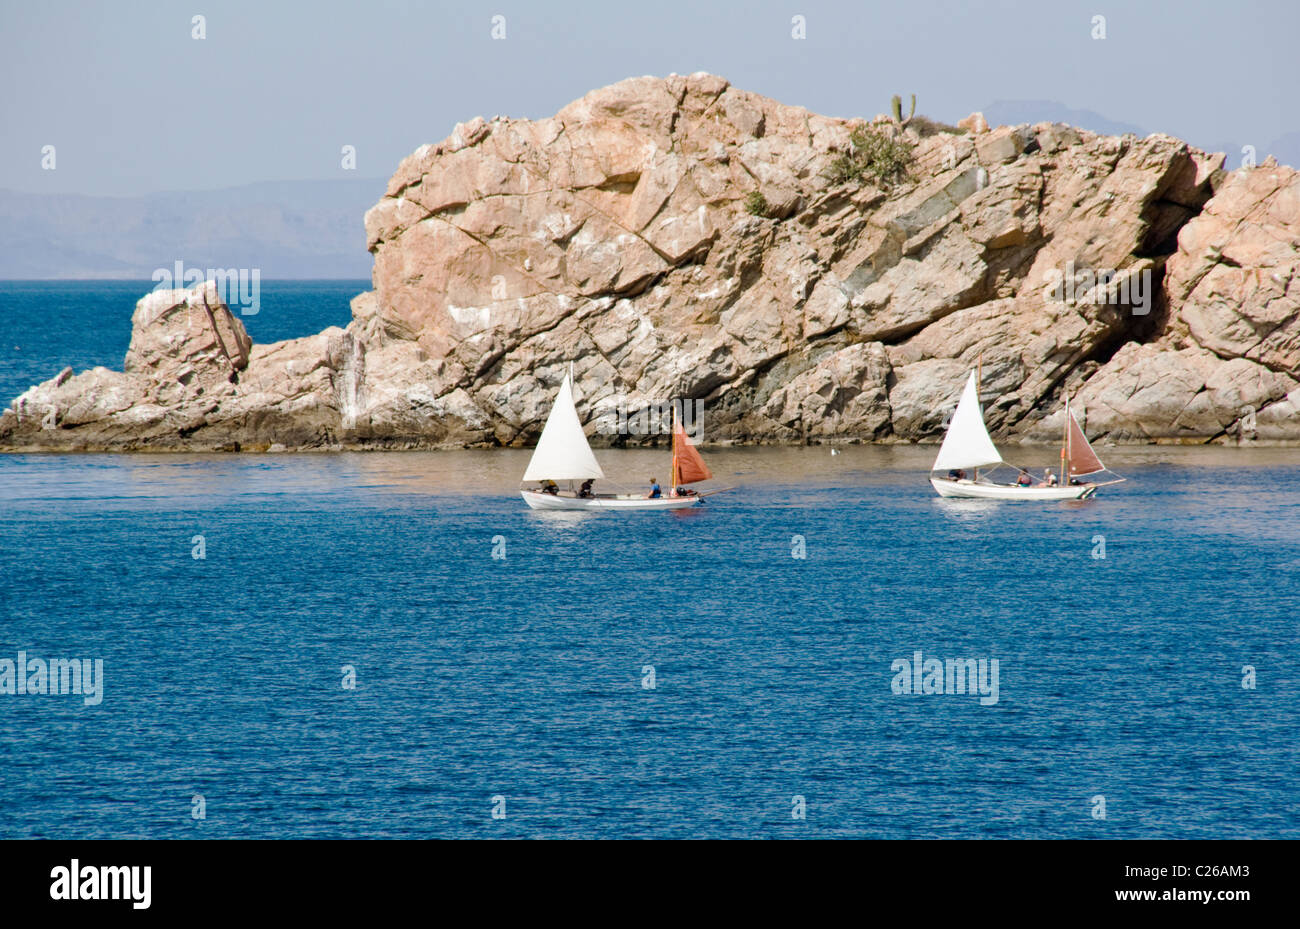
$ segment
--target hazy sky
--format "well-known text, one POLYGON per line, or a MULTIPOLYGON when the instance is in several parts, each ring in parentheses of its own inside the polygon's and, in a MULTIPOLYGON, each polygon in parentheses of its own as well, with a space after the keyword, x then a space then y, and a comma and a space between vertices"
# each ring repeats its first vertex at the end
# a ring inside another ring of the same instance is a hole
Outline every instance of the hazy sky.
POLYGON ((951 122, 996 100, 1047 99, 1206 145, 1265 145, 1300 128, 1296 47, 1300 37, 1300 2, 1143 2, 1048 0, 866 3, 849 0, 586 2, 420 2, 416 0, 189 0, 38 0, 0 0, 0 188, 119 195, 167 190, 216 188, 263 180, 388 176, 414 147, 444 138, 455 123, 477 115, 546 116, 591 89, 634 75, 712 71, 747 89, 833 116, 869 116, 887 110, 891 94, 918 94, 918 112, 951 122), (343 174, 342 146, 356 146, 356 172, 343 174), (56 170, 42 170, 42 146, 55 145, 56 170), (492 39, 492 16, 505 16, 506 40, 492 39), (793 16, 806 19, 806 40, 791 38, 793 16), (191 38, 196 14, 206 17, 206 39, 191 38), (1106 39, 1092 38, 1096 15, 1105 16, 1106 39))

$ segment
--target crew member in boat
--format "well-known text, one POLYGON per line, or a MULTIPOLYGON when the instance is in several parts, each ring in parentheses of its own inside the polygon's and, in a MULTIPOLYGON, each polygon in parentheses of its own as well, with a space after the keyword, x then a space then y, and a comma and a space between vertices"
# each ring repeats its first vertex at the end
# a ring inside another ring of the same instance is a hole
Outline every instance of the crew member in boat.
POLYGON ((1024 487, 1030 487, 1033 483, 1033 479, 1027 471, 1021 470, 1016 482, 1017 486, 1024 487))
POLYGON ((541 492, 552 495, 558 495, 559 489, 558 484, 554 481, 550 479, 545 479, 541 485, 541 492))
POLYGON ((652 477, 650 480, 651 488, 646 498, 653 499, 657 499, 662 497, 662 490, 656 479, 652 477))
POLYGON ((958 481, 966 479, 966 472, 962 469, 950 469, 948 476, 949 480, 958 481))
POLYGON ((581 498, 591 498, 594 496, 593 489, 594 479, 586 479, 580 487, 578 495, 581 498))
POLYGON ((1058 480, 1052 469, 1045 469, 1043 480, 1039 485, 1040 486, 1054 487, 1058 485, 1058 480))

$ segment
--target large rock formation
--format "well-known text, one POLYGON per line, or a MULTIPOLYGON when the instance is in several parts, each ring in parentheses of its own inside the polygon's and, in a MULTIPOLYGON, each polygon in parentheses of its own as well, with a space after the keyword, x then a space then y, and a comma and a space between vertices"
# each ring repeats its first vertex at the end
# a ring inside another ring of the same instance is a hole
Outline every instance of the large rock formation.
POLYGON ((987 419, 1000 435, 1029 440, 1059 435, 1061 394, 1070 392, 1091 434, 1119 441, 1300 440, 1300 317, 1294 280, 1300 239, 1300 181, 1295 171, 1271 164, 1226 175, 1222 160, 1163 135, 1104 137, 1054 123, 989 129, 981 118, 960 129, 930 123, 830 119, 733 88, 716 75, 632 79, 591 93, 546 120, 476 119, 404 159, 366 221, 375 290, 355 298, 350 326, 268 346, 249 345, 242 327, 208 289, 150 294, 138 304, 125 372, 64 373, 22 395, 0 420, 0 447, 127 448, 406 447, 525 443, 537 435, 561 375, 573 363, 584 416, 685 398, 703 400, 705 441, 905 441, 938 438, 968 369, 982 361, 987 419), (863 126, 913 146, 907 177, 894 182, 826 179, 863 126))

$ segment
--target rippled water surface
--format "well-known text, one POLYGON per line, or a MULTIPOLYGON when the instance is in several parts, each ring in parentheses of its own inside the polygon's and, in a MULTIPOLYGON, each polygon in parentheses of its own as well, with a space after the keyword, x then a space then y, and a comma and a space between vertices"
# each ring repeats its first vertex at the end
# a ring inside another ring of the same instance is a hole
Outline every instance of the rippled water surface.
MULTIPOLYGON (((1300 450, 1101 450, 1129 480, 1084 503, 1034 505, 939 500, 924 480, 933 448, 714 450, 707 455, 727 492, 686 513, 538 514, 526 509, 515 492, 527 451, 246 456, 0 456, 0 656, 103 658, 104 702, 87 707, 78 696, 0 695, 0 837, 612 836, 625 837, 1300 837, 1297 789, 1300 450), (987 707, 969 695, 894 695, 891 663, 918 650, 931 657, 999 659, 999 702, 987 707), (794 796, 806 797, 807 819, 792 819, 794 796), (194 795, 205 797, 206 819, 191 818, 194 795), (343 689, 344 665, 356 669, 356 689, 343 689), (1255 689, 1242 688, 1245 665, 1256 668, 1255 689), (504 797, 505 819, 493 819, 494 797, 504 797), (1107 818, 1091 815, 1101 794, 1107 818)), ((663 451, 598 451, 607 472, 634 484, 664 468, 663 451)), ((1048 449, 1011 454, 1026 464, 1051 465, 1048 449)))

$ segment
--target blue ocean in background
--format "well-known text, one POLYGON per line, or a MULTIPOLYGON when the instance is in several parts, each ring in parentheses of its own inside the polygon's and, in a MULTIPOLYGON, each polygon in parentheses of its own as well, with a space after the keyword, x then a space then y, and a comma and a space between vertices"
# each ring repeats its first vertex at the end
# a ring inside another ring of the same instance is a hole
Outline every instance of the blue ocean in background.
MULTIPOLYGON (((87 707, 80 696, 0 695, 0 837, 557 837, 1298 838, 1300 541, 1300 449, 1099 448, 1107 463, 1130 479, 1086 502, 1039 505, 937 499, 925 479, 933 447, 705 449, 719 483, 735 488, 685 513, 537 513, 516 495, 528 450, 262 455, 0 455, 0 657, 102 658, 103 703, 87 707), (972 695, 895 695, 892 662, 924 657, 999 659, 999 702, 985 707, 972 695)), ((0 284, 7 346, 0 377, 22 389, 67 365, 120 364, 139 285, 0 284)), ((259 342, 344 323, 358 284, 294 282, 244 322, 259 342)), ((665 451, 596 451, 607 473, 632 485, 665 468, 665 451)), ((1051 465, 1051 450, 1017 449, 1025 465, 1051 465)))

